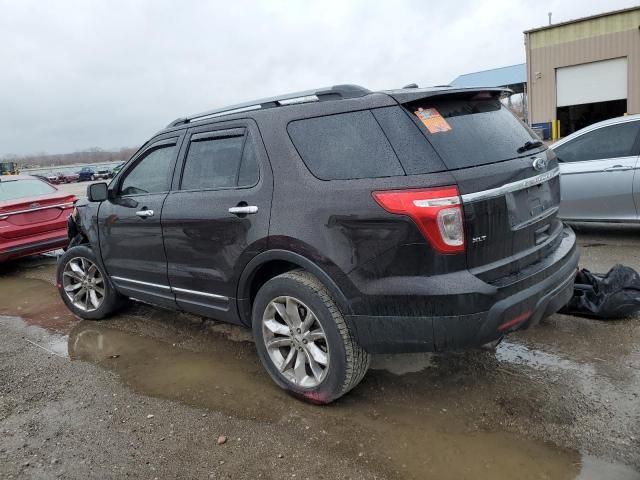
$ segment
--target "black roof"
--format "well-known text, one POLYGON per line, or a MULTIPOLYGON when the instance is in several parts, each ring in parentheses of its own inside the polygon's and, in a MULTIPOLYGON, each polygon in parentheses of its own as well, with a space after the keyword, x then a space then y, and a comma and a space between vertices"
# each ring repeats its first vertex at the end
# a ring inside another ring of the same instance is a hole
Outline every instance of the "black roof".
POLYGON ((335 86, 297 92, 242 103, 219 108, 179 118, 167 125, 166 130, 171 129, 191 123, 239 113, 260 111, 277 107, 330 100, 353 99, 376 93, 386 94, 400 103, 406 103, 419 99, 437 95, 478 91, 493 91, 503 93, 514 93, 507 88, 501 87, 474 87, 464 88, 445 86, 422 88, 411 86, 400 89, 379 91, 375 92, 361 86, 349 84, 335 86))

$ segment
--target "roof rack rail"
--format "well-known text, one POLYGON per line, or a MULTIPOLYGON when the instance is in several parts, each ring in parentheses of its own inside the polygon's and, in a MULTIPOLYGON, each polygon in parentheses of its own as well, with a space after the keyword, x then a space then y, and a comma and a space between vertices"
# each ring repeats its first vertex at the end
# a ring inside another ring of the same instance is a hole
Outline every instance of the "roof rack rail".
POLYGON ((220 108, 176 119, 166 127, 169 128, 197 121, 245 112, 269 108, 305 103, 315 102, 323 100, 344 99, 362 97, 372 92, 361 86, 349 84, 345 84, 314 90, 310 90, 257 100, 220 108))

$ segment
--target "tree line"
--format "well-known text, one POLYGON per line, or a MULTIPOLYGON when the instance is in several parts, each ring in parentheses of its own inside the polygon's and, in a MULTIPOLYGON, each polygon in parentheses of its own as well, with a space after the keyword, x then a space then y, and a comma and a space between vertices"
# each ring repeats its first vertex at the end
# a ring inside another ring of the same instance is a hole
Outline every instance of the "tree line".
POLYGON ((69 153, 55 154, 40 153, 25 155, 5 155, 0 160, 14 162, 21 168, 60 166, 77 164, 125 161, 129 159, 138 149, 138 147, 123 147, 118 150, 112 151, 105 150, 98 148, 91 148, 85 151, 81 151, 69 153))

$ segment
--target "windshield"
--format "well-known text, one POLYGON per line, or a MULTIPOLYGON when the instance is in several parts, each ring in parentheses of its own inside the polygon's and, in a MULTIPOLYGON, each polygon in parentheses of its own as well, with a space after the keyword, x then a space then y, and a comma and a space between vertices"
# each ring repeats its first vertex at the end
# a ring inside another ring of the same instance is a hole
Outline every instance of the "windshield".
POLYGON ((496 95, 486 92, 438 96, 404 105, 418 120, 419 125, 448 168, 453 169, 463 168, 498 162, 522 156, 530 155, 535 151, 546 147, 542 145, 519 153, 518 149, 528 142, 536 142, 540 139, 507 108, 502 104, 496 95))
POLYGON ((56 189, 42 181, 35 179, 23 179, 25 180, 0 181, 0 201, 7 201, 30 197, 45 195, 53 193, 57 190, 56 189))

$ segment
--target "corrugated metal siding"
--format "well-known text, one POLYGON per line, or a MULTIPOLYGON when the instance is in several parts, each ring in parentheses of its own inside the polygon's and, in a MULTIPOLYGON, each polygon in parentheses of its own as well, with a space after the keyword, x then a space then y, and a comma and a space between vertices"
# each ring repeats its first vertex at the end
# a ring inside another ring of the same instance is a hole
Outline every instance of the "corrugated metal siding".
MULTIPOLYGON (((640 113, 640 32, 637 24, 634 29, 537 48, 527 48, 529 103, 529 116, 531 123, 548 122, 555 119, 556 111, 556 68, 615 58, 626 57, 628 62, 628 113, 640 113)), ((531 42, 531 37, 543 32, 534 32, 527 35, 527 44, 531 42)))
POLYGON ((637 30, 640 23, 640 7, 637 10, 624 12, 607 16, 581 21, 530 33, 531 45, 532 49, 545 47, 608 34, 620 32, 633 29, 637 30))

